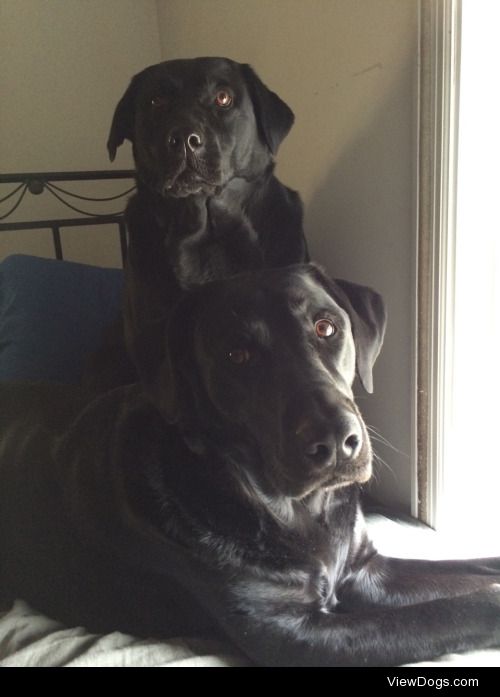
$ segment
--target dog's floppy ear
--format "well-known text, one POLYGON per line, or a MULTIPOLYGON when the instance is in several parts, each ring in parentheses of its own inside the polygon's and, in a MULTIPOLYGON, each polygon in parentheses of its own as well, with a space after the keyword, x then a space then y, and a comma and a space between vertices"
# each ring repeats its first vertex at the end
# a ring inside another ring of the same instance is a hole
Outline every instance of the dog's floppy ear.
POLYGON ((135 76, 117 105, 114 114, 107 143, 107 145, 110 161, 114 161, 118 147, 122 145, 125 139, 133 141, 135 110, 135 101, 137 89, 138 77, 140 76, 135 76))
POLYGON ((261 137, 268 146, 272 154, 276 154, 279 146, 290 130, 294 122, 294 114, 285 102, 275 93, 268 89, 248 64, 243 64, 241 68, 254 108, 261 137))
POLYGON ((379 354, 384 338, 387 321, 387 315, 384 302, 380 294, 370 288, 340 279, 331 279, 316 268, 315 270, 322 283, 340 306, 348 312, 351 322, 356 351, 356 367, 358 376, 365 390, 369 393, 373 393, 373 379, 372 372, 373 366, 379 354))

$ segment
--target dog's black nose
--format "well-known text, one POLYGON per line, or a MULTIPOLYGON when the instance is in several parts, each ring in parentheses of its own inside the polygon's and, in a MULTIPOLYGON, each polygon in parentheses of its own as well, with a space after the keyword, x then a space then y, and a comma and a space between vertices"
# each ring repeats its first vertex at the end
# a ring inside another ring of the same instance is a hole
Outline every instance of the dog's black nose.
POLYGON ((184 140, 181 134, 177 132, 173 132, 169 134, 167 141, 168 147, 172 150, 178 150, 184 147, 184 140))
POLYGON ((361 433, 353 432, 347 436, 344 440, 341 445, 341 452, 345 460, 351 460, 356 458, 360 451, 362 446, 362 442, 361 433))
POLYGON ((361 450, 363 441, 363 435, 359 419, 355 414, 348 412, 344 412, 340 417, 336 426, 337 446, 337 454, 338 460, 342 460, 346 462, 354 460, 359 454, 361 450))
POLYGON ((333 419, 334 423, 314 434, 314 430, 304 429, 306 433, 309 430, 309 436, 304 444, 304 453, 308 460, 316 466, 323 467, 356 460, 361 450, 363 442, 363 435, 359 420, 354 414, 345 413, 333 419))
POLYGON ((186 142, 189 149, 193 152, 197 150, 202 147, 203 143, 202 139, 198 133, 192 133, 187 136, 186 142))
POLYGON ((326 437, 320 441, 313 442, 307 445, 304 452, 308 460, 318 467, 327 466, 334 462, 336 442, 334 438, 326 437))
POLYGON ((179 130, 174 130, 169 133, 167 140, 167 145, 171 151, 186 151, 188 150, 194 153, 203 147, 203 140, 200 134, 196 133, 197 132, 186 133, 179 130))

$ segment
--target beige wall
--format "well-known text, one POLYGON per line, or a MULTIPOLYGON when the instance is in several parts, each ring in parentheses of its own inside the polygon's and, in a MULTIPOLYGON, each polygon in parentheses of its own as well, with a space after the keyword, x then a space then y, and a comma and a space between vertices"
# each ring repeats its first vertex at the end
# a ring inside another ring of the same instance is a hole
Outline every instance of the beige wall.
POLYGON ((390 322, 385 346, 375 372, 375 394, 360 401, 368 422, 376 427, 400 452, 376 446, 378 451, 390 467, 378 466, 378 493, 409 510, 411 471, 410 460, 412 435, 411 374, 413 324, 412 261, 415 229, 414 182, 416 139, 415 94, 418 0, 158 0, 162 58, 221 55, 252 64, 262 78, 288 102, 296 114, 296 124, 278 154, 278 174, 285 183, 300 191, 306 207, 306 228, 312 255, 336 275, 374 286, 384 294, 389 308, 390 322))
MULTIPOLYGON (((110 169, 105 145, 114 108, 133 73, 160 59, 160 50, 156 3, 151 0, 0 0, 0 172, 7 172, 110 169)), ((116 235, 107 230, 76 230, 63 234, 68 258, 106 265, 119 264, 116 235)), ((0 233, 0 258, 14 251, 52 256, 49 233, 0 233)), ((40 198, 26 197, 22 207, 11 219, 22 220, 69 213, 45 192, 40 198)), ((130 148, 122 148, 112 167, 118 169, 132 167, 130 148)), ((118 193, 131 184, 122 182, 111 187, 109 192, 118 193)), ((100 212, 100 207, 79 203, 88 210, 100 212)), ((125 204, 118 202, 114 206, 109 212, 120 209, 125 204)), ((6 203, 0 206, 0 215, 9 209, 6 203)), ((4 186, 0 188, 0 197, 11 188, 4 186)), ((72 183, 67 188, 83 191, 72 183)))

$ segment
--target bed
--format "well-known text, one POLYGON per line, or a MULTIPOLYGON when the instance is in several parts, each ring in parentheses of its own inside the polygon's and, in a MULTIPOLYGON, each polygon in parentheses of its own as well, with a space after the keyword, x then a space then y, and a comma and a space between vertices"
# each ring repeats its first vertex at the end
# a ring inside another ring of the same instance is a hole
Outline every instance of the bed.
MULTIPOLYGON (((100 267, 64 260, 62 231, 67 227, 89 226, 89 217, 56 218, 8 223, 5 215, 0 224, 0 231, 51 229, 55 259, 12 253, 0 263, 0 380, 38 380, 76 384, 80 381, 86 356, 98 346, 103 329, 119 313, 123 276, 122 269, 100 267)), ((117 632, 105 635, 90 634, 84 627, 66 627, 36 611, 20 598, 11 606, 0 607, 0 666, 108 666, 185 666, 198 667, 249 666, 249 662, 233 645, 206 641, 194 637, 175 637, 168 642, 142 637, 133 637, 117 632)), ((371 515, 369 519, 372 535, 381 552, 397 556, 438 557, 456 555, 457 551, 446 548, 434 533, 427 528, 407 521, 397 520, 379 512, 371 515)), ((30 175, 3 175, 0 183, 18 192, 12 195, 0 188, 0 203, 15 203, 21 191, 38 195, 54 177, 54 173, 30 175)), ((500 666, 500 651, 492 650, 446 657, 420 666, 461 667, 500 666)), ((126 255, 126 233, 122 215, 98 215, 91 220, 94 225, 116 225, 123 261, 126 255)), ((82 181, 98 183, 116 173, 57 173, 56 181, 82 181)), ((120 178, 131 178, 132 172, 120 173, 120 178)), ((463 547, 457 552, 468 556, 468 550, 463 547)))

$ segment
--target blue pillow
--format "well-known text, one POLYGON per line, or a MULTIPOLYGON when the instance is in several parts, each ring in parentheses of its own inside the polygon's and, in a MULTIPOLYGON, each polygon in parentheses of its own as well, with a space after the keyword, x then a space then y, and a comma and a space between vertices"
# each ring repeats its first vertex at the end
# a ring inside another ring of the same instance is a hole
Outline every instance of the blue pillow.
POLYGON ((119 316, 123 282, 123 272, 119 269, 100 268, 72 262, 54 260, 22 255, 12 255, 0 263, 0 380, 40 380, 76 384, 80 382, 85 360, 100 344, 103 329, 119 316))

